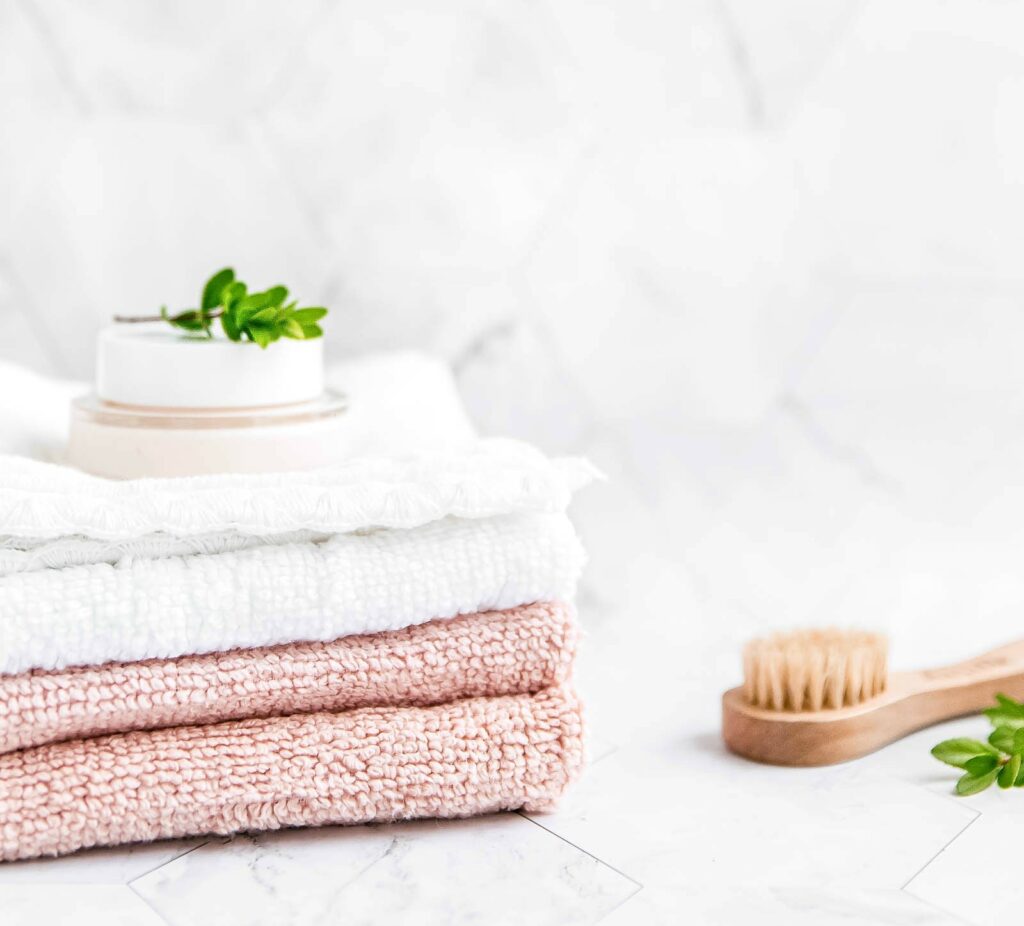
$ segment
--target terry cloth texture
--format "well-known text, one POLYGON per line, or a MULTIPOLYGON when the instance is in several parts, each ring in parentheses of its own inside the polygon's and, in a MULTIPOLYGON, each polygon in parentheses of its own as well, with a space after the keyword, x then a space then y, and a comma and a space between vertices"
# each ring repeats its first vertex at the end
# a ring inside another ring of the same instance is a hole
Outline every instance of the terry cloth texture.
POLYGON ((0 860, 59 855, 87 847, 203 834, 432 817, 449 818, 520 808, 536 811, 550 808, 580 769, 583 752, 581 714, 575 695, 557 686, 534 695, 468 699, 432 707, 367 708, 341 713, 321 713, 123 734, 44 746, 0 755, 0 860))
POLYGON ((374 633, 475 611, 504 609, 542 600, 571 600, 585 557, 566 514, 509 514, 480 520, 447 519, 412 529, 336 535, 326 541, 265 546, 229 553, 145 559, 19 573, 0 578, 0 673, 164 658, 299 641, 327 641, 351 634, 374 633))
POLYGON ((186 657, 0 676, 0 753, 63 740, 171 726, 206 724, 230 720, 382 706, 428 706, 470 697, 533 693, 567 680, 577 642, 573 611, 567 605, 540 603, 504 611, 476 613, 381 634, 349 636, 323 644, 295 644, 186 657))

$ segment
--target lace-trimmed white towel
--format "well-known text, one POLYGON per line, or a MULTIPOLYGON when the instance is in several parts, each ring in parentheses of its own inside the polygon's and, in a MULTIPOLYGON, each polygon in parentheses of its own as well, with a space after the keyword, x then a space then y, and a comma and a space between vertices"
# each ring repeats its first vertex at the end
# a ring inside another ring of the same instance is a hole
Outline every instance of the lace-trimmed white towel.
POLYGON ((115 481, 94 477, 69 468, 17 457, 0 457, 0 535, 37 540, 73 536, 125 541, 159 533, 185 538, 228 531, 263 537, 302 529, 338 533, 378 527, 411 528, 448 516, 480 518, 517 512, 564 511, 573 492, 591 479, 595 471, 584 461, 573 459, 550 460, 527 445, 503 439, 483 439, 454 451, 429 451, 398 458, 362 458, 328 469, 282 475, 220 475, 174 479, 115 481))

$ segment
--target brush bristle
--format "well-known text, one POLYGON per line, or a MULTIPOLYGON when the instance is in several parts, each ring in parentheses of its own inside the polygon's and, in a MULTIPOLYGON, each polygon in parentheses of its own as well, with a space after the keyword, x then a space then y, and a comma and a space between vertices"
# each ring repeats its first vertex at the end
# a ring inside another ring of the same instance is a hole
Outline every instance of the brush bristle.
POLYGON ((782 711, 819 711, 857 704, 882 692, 887 684, 887 641, 882 635, 864 632, 836 630, 803 630, 785 634, 778 634, 749 642, 743 651, 744 693, 749 703, 759 707, 782 711))

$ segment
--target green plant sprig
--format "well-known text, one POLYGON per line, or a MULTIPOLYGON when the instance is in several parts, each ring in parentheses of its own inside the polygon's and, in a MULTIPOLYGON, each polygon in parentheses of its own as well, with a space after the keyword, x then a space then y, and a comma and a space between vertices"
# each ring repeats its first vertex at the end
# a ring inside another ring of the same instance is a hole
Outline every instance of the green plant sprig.
POLYGON ((163 320, 180 329, 213 338, 212 325, 219 318, 223 333, 232 341, 249 340, 264 348, 283 337, 299 340, 318 338, 324 334, 319 323, 329 310, 322 307, 298 307, 297 301, 286 302, 289 290, 280 284, 261 292, 249 292, 246 284, 237 279, 233 268, 225 268, 214 274, 206 283, 202 292, 199 307, 172 314, 163 306, 158 316, 133 317, 115 316, 116 322, 143 322, 163 320))
POLYGON ((1002 694, 996 694, 997 706, 983 711, 994 728, 986 742, 965 738, 949 739, 938 744, 930 751, 934 757, 947 764, 964 770, 964 774, 956 783, 956 794, 963 796, 979 793, 996 782, 1001 788, 1024 787, 1024 704, 1002 694))

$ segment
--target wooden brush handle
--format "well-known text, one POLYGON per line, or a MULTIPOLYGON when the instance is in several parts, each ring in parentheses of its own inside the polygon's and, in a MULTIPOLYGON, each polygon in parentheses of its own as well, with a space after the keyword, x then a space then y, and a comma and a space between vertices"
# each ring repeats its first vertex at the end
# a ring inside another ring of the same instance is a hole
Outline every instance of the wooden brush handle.
POLYGON ((955 717, 976 712, 993 705, 996 692, 1024 699, 1024 641, 1019 641, 953 666, 893 674, 884 692, 855 706, 799 712, 776 711, 749 705, 741 688, 730 689, 723 696, 722 734, 727 747, 735 753, 760 762, 792 766, 816 766, 832 764, 863 756, 916 730, 955 717))

